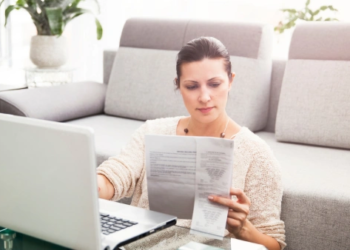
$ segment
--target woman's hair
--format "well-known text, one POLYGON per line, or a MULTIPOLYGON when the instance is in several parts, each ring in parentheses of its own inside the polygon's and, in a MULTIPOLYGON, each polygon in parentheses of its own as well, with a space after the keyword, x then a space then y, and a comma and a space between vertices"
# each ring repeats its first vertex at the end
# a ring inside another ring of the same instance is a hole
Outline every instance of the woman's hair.
POLYGON ((230 57, 226 48, 219 40, 213 37, 200 37, 190 41, 185 45, 182 48, 179 52, 177 56, 177 60, 176 67, 177 78, 175 82, 176 87, 179 88, 180 86, 181 66, 185 63, 200 61, 206 58, 211 59, 215 59, 224 58, 224 68, 227 73, 230 81, 232 78, 230 57))

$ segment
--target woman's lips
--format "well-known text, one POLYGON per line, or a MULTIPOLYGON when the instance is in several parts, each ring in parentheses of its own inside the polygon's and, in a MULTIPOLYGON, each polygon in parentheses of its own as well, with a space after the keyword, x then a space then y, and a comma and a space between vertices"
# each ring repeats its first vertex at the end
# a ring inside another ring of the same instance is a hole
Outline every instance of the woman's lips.
POLYGON ((205 113, 209 113, 213 108, 214 107, 210 107, 206 108, 198 108, 199 111, 205 114, 205 113))

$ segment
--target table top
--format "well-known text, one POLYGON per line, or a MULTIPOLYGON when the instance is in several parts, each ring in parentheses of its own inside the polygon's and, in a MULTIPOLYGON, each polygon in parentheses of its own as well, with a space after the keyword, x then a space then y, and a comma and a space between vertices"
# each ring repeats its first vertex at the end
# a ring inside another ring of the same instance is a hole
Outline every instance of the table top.
MULTIPOLYGON (((231 249, 231 242, 230 238, 224 238, 222 241, 204 237, 199 235, 190 234, 190 229, 177 226, 173 226, 128 244, 124 246, 121 249, 129 250, 134 249, 145 249, 160 250, 175 249, 188 243, 192 241, 223 249, 231 249)), ((5 229, 0 227, 0 250, 10 249, 4 247, 4 242, 1 236, 5 233, 10 234, 14 234, 13 247, 11 250, 44 250, 50 249, 55 250, 67 250, 67 248, 63 247, 38 239, 19 233, 7 230, 3 231, 1 230, 5 229)))

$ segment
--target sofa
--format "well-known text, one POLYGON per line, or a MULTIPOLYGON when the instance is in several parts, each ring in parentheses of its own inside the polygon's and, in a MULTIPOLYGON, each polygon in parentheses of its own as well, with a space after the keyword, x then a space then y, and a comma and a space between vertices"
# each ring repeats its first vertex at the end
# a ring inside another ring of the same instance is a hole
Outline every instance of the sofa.
POLYGON ((232 68, 236 75, 227 105, 227 113, 238 123, 247 127, 268 143, 280 163, 284 187, 281 218, 285 221, 287 250, 322 249, 350 249, 350 62, 350 53, 347 48, 350 43, 350 23, 310 23, 298 25, 294 31, 287 60, 272 60, 273 30, 271 26, 257 23, 242 23, 189 20, 165 20, 132 18, 125 23, 118 51, 104 51, 104 83, 82 82, 54 87, 12 91, 0 93, 0 112, 90 127, 95 130, 95 137, 97 165, 112 155, 117 154, 130 138, 133 132, 148 119, 188 114, 174 85, 176 54, 187 41, 200 36, 214 36, 225 44, 231 57, 232 68))

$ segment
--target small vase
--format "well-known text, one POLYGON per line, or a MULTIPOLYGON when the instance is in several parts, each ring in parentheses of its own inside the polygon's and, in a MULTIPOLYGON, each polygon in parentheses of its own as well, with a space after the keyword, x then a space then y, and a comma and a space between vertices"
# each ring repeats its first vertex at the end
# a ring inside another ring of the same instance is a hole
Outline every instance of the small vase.
POLYGON ((38 35, 32 37, 31 41, 30 54, 30 58, 33 63, 40 68, 55 68, 59 67, 63 65, 67 62, 67 48, 66 41, 65 37, 59 36, 61 37, 53 36, 38 35))

